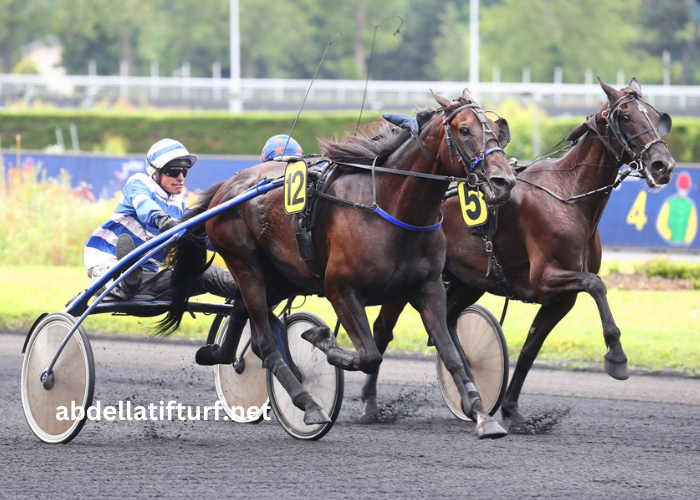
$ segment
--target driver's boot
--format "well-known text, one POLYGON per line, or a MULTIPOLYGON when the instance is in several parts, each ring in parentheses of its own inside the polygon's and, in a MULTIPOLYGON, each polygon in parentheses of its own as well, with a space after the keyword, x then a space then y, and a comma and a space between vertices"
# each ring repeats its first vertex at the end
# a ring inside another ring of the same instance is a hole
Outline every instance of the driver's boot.
MULTIPOLYGON (((132 298, 138 291, 141 285, 142 277, 142 268, 138 267, 123 279, 123 280, 113 292, 117 292, 116 294, 127 300, 132 298)), ((121 234, 118 239, 116 246, 116 256, 118 260, 121 260, 136 248, 136 247, 130 235, 126 234, 121 234)))

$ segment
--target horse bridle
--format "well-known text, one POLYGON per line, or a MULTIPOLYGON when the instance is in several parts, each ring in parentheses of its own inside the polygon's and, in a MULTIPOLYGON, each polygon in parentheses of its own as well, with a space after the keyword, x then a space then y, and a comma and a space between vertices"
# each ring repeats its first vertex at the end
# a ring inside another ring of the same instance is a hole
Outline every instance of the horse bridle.
POLYGON ((500 143, 497 136, 489 126, 488 121, 483 110, 476 103, 469 103, 456 108, 448 116, 443 108, 443 123, 452 172, 456 175, 452 149, 454 148, 458 161, 462 166, 468 179, 472 181, 467 183, 472 187, 476 187, 480 177, 474 173, 475 167, 481 163, 481 174, 485 178, 486 174, 483 160, 490 154, 499 151, 506 157, 506 153, 501 147, 500 143), (469 159, 463 151, 454 137, 452 133, 450 125, 451 121, 458 113, 465 109, 470 109, 481 124, 482 128, 482 143, 479 153, 475 158, 469 159), (491 140, 495 140, 499 146, 487 149, 486 146, 491 140))
POLYGON ((623 150, 622 154, 618 154, 609 141, 600 131, 595 115, 590 118, 587 123, 588 127, 596 133, 601 141, 614 156, 618 163, 618 167, 625 163, 623 157, 625 153, 632 159, 627 163, 630 168, 630 173, 635 173, 644 177, 651 186, 657 187, 656 182, 652 179, 646 166, 643 157, 654 144, 661 143, 668 147, 662 137, 670 130, 671 117, 665 112, 660 112, 648 103, 636 92, 626 89, 625 94, 612 104, 608 103, 608 108, 601 113, 601 118, 606 121, 607 127, 621 146, 623 150), (625 137, 620 128, 619 117, 622 105, 633 101, 644 115, 649 127, 629 137, 625 137), (648 132, 653 132, 655 137, 638 152, 633 151, 630 146, 630 142, 648 132), (654 126, 646 107, 641 105, 640 101, 656 111, 659 116, 659 127, 654 126), (660 129, 663 125, 665 132, 663 136, 660 129))
MULTIPOLYGON (((488 121, 483 110, 476 103, 469 103, 454 109, 448 116, 443 108, 442 110, 443 118, 442 122, 444 129, 451 169, 454 175, 449 178, 466 182, 471 188, 476 187, 479 183, 480 179, 478 175, 474 173, 474 169, 481 163, 481 174, 484 179, 486 176, 485 168, 483 162, 486 156, 499 150, 505 158, 506 154, 502 148, 497 136, 488 125, 488 121), (482 126, 482 144, 479 153, 475 158, 469 159, 459 146, 451 131, 450 122, 462 109, 471 109, 481 124, 482 126), (456 172, 453 159, 453 147, 456 154, 458 162, 461 164, 466 175, 466 178, 458 178, 456 172), (500 146, 486 149, 486 146, 491 140, 495 140, 500 146)), ((411 129, 411 135, 423 152, 442 167, 443 164, 441 160, 427 150, 420 140, 418 133, 411 129)))
MULTIPOLYGON (((608 192, 618 187, 626 177, 630 176, 644 178, 652 187, 657 187, 656 183, 651 177, 643 161, 643 156, 654 144, 663 143, 668 149, 668 146, 662 138, 670 131, 672 125, 671 118, 667 113, 656 110, 652 105, 648 103, 636 92, 625 88, 625 94, 612 104, 608 101, 608 108, 602 111, 601 116, 607 123, 608 136, 604 136, 598 125, 597 114, 591 115, 585 123, 587 129, 596 133, 600 141, 615 158, 617 162, 616 169, 625 164, 623 157, 626 152, 631 158, 628 164, 629 168, 620 173, 612 184, 578 195, 567 198, 563 198, 547 188, 517 176, 516 179, 546 192, 558 200, 564 202, 570 202, 603 192, 608 192), (619 126, 619 116, 621 105, 634 101, 643 113, 650 127, 628 138, 622 132, 619 126), (650 131, 654 132, 655 138, 644 146, 640 152, 634 152, 630 146, 630 142, 650 131), (640 105, 639 100, 659 114, 659 127, 654 126, 645 107, 640 105), (610 131, 623 149, 622 155, 618 153, 609 141, 610 131)), ((574 143, 579 140, 575 138, 574 143)))

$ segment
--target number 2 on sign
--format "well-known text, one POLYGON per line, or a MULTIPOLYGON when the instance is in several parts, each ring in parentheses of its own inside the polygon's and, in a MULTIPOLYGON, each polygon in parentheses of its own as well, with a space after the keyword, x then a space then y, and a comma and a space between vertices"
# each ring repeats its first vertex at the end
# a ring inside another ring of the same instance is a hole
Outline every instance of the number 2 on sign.
POLYGON ((627 224, 634 225, 637 231, 641 231, 647 222, 647 217, 645 214, 645 209, 647 197, 646 191, 640 191, 629 212, 626 219, 627 224))

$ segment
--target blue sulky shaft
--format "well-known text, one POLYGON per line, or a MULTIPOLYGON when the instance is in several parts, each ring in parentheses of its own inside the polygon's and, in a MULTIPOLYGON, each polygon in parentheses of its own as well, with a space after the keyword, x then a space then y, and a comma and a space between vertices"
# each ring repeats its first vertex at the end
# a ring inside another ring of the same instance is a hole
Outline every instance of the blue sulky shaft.
POLYGON ((141 245, 120 261, 111 271, 94 283, 67 306, 64 312, 73 315, 83 313, 59 347, 50 364, 42 374, 42 381, 48 377, 62 351, 74 333, 85 319, 111 290, 115 288, 122 280, 146 261, 152 253, 160 250, 181 238, 187 231, 201 225, 210 219, 230 208, 283 185, 282 181, 274 182, 264 179, 255 186, 230 200, 215 207, 165 232, 141 245), (88 302, 92 296, 114 277, 118 276, 112 284, 88 307, 88 302), (127 271, 119 275, 125 268, 127 271))

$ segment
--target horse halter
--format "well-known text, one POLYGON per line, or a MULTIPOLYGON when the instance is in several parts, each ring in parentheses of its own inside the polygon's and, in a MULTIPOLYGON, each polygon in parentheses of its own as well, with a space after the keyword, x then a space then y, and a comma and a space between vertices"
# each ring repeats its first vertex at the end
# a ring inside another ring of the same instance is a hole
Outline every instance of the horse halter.
POLYGON ((622 157, 626 152, 631 159, 628 163, 630 171, 644 177, 652 186, 656 187, 656 182, 652 179, 644 162, 643 157, 654 144, 661 143, 668 147, 663 138, 671 129, 671 118, 667 113, 658 111, 648 103, 636 92, 626 89, 624 95, 612 104, 608 103, 608 108, 601 113, 601 117, 606 121, 608 128, 612 133, 623 149, 622 154, 618 154, 602 134, 598 128, 595 115, 588 120, 594 122, 589 124, 589 128, 596 132, 607 149, 612 152, 619 165, 625 163, 622 157), (620 128, 619 121, 619 116, 621 112, 621 105, 635 102, 637 107, 644 115, 649 127, 629 137, 625 137, 620 128), (630 145, 631 141, 647 133, 652 131, 655 137, 638 152, 633 151, 630 145), (659 116, 659 128, 655 127, 649 116, 646 106, 657 112, 659 116), (647 106, 641 105, 641 100, 647 106))
POLYGON ((486 175, 483 159, 490 154, 499 151, 506 157, 506 153, 500 146, 501 146, 497 136, 489 126, 485 113, 476 103, 469 103, 456 108, 448 116, 443 108, 443 123, 452 172, 456 177, 456 171, 454 165, 452 148, 454 148, 458 161, 462 166, 469 180, 467 183, 470 187, 475 187, 479 180, 479 176, 473 172, 477 165, 481 164, 481 173, 484 178, 486 175), (465 109, 470 109, 481 124, 482 128, 482 141, 481 148, 477 157, 470 159, 467 156, 462 150, 451 131, 450 122, 458 113, 465 109), (495 140, 499 146, 486 149, 486 146, 491 140, 495 140))

